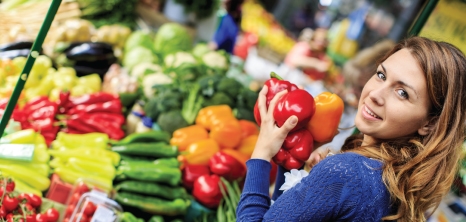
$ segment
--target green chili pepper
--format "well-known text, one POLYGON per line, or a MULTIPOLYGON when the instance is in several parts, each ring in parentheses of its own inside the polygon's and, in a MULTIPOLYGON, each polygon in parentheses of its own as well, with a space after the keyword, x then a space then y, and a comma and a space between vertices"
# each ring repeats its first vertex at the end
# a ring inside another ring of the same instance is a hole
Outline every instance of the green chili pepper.
POLYGON ((186 213, 186 211, 190 204, 190 200, 177 199, 170 201, 165 200, 153 197, 149 197, 140 195, 123 192, 118 192, 115 197, 115 200, 120 203, 120 204, 138 208, 144 211, 155 214, 162 215, 174 216, 184 214, 186 213))
POLYGON ((128 212, 124 212, 120 218, 120 222, 137 222, 138 220, 134 215, 128 212))
POLYGON ((115 145, 123 145, 135 143, 160 142, 160 141, 168 143, 170 142, 171 135, 167 132, 163 131, 148 131, 150 132, 138 133, 134 133, 115 143, 115 145))
POLYGON ((126 178, 143 181, 157 182, 166 183, 170 185, 175 186, 179 184, 181 180, 181 171, 178 169, 160 165, 147 166, 146 164, 138 165, 137 163, 133 165, 123 165, 118 167, 117 175, 122 175, 122 174, 126 176, 126 178))
POLYGON ((176 198, 187 199, 188 195, 185 188, 181 187, 172 187, 151 182, 135 181, 125 181, 121 183, 115 188, 119 191, 125 191, 137 193, 142 194, 152 195, 162 197, 168 199, 178 199, 176 198))
POLYGON ((125 160, 121 161, 120 165, 131 165, 138 164, 142 165, 146 164, 148 166, 159 165, 176 168, 179 168, 180 163, 179 162, 176 158, 160 158, 153 161, 141 160, 125 160))
POLYGON ((164 220, 162 216, 157 215, 152 217, 151 217, 149 221, 147 222, 164 222, 164 220))
POLYGON ((178 156, 178 150, 177 146, 173 146, 169 145, 164 142, 158 142, 154 143, 136 143, 125 145, 118 146, 114 146, 111 150, 120 154, 133 155, 149 156, 156 157, 174 157, 178 156))

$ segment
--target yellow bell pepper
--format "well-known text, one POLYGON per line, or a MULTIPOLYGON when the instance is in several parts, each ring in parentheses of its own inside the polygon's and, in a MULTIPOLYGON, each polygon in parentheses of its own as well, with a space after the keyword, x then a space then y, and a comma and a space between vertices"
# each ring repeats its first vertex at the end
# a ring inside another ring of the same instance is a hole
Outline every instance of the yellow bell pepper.
POLYGON ((92 90, 92 92, 97 92, 101 91, 101 87, 102 83, 100 76, 97 74, 90 74, 92 75, 87 75, 79 78, 78 80, 78 84, 81 85, 86 86, 92 90))
POLYGON ((338 127, 341 117, 343 113, 344 105, 343 100, 335 94, 328 92, 324 92, 315 97, 314 99, 316 106, 315 114, 314 114, 309 122, 306 127, 313 137, 314 141, 321 142, 326 142, 332 140, 338 127))
POLYGON ((95 92, 93 89, 85 85, 79 85, 81 84, 77 85, 75 85, 72 89, 71 87, 70 95, 73 96, 81 96, 87 94, 91 94, 95 92))
POLYGON ((187 149, 188 153, 187 154, 179 155, 178 158, 179 161, 184 164, 207 165, 209 164, 209 160, 214 154, 220 150, 219 146, 218 146, 217 142, 211 139, 204 139, 206 140, 201 140, 193 143, 189 145, 187 149))
POLYGON ((254 150, 256 143, 257 143, 258 135, 252 135, 248 137, 247 137, 241 141, 240 145, 238 147, 237 151, 249 157, 251 157, 252 154, 254 150))
POLYGON ((222 149, 233 149, 238 146, 241 141, 242 137, 242 132, 241 127, 237 119, 233 118, 228 119, 223 119, 213 123, 211 127, 210 138, 216 141, 222 149))
POLYGON ((202 126, 208 130, 210 130, 212 125, 224 119, 233 119, 235 118, 231 109, 228 105, 218 105, 216 106, 212 106, 206 107, 200 110, 196 118, 195 123, 202 126))
POLYGON ((209 135, 206 129, 203 127, 199 125, 193 125, 183 128, 179 129, 175 131, 174 130, 173 136, 170 141, 170 145, 174 145, 178 146, 178 150, 180 151, 184 151, 191 143, 201 140, 208 139, 209 135))

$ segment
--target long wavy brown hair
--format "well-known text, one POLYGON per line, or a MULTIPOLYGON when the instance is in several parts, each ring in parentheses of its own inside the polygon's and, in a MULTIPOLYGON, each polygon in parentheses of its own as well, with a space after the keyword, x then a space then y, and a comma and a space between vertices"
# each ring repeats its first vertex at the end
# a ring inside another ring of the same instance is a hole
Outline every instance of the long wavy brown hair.
POLYGON ((447 194, 456 176, 458 162, 460 158, 461 146, 465 136, 466 104, 466 58, 462 52, 449 43, 435 41, 421 37, 413 37, 403 41, 395 46, 379 63, 385 61, 389 56, 402 49, 407 49, 420 65, 426 77, 429 97, 432 105, 429 113, 432 126, 430 133, 424 136, 417 134, 391 140, 379 141, 374 144, 361 146, 363 135, 358 135, 348 138, 342 148, 342 152, 355 152, 370 158, 378 159, 383 161, 383 180, 391 195, 393 206, 396 210, 396 214, 385 217, 383 220, 396 220, 404 222, 413 221, 426 221, 425 215, 427 211, 434 212, 440 204, 442 198, 447 194))

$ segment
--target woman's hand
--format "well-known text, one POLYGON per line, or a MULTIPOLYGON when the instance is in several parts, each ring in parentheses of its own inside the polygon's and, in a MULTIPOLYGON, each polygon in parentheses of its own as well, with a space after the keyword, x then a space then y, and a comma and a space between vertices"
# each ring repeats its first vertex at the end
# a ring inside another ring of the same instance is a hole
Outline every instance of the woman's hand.
POLYGON ((259 95, 258 102, 258 107, 260 112, 261 118, 261 127, 257 142, 252 155, 250 159, 261 159, 269 161, 277 154, 289 132, 294 128, 298 121, 298 118, 295 116, 290 116, 280 129, 276 124, 273 115, 273 111, 278 101, 281 97, 287 93, 286 90, 276 94, 270 103, 268 110, 266 104, 266 97, 268 90, 267 86, 264 86, 259 95))

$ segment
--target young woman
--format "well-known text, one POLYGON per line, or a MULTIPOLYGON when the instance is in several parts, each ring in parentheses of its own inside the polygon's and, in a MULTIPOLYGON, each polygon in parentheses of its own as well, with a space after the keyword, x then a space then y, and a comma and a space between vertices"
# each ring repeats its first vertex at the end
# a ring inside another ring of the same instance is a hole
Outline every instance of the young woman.
POLYGON ((381 60, 374 75, 367 83, 362 91, 355 123, 361 134, 346 141, 341 153, 325 158, 313 167, 308 176, 295 186, 278 197, 272 205, 268 193, 268 183, 272 157, 277 153, 287 134, 293 128, 297 121, 295 116, 290 117, 282 128, 276 127, 272 112, 277 100, 287 92, 277 94, 267 110, 265 106, 266 87, 261 92, 259 98, 259 107, 262 119, 261 131, 251 160, 247 162, 248 171, 244 188, 237 211, 238 221, 375 221, 386 220, 409 221, 426 221, 425 213, 436 209, 442 198, 449 190, 456 173, 456 166, 459 159, 461 145, 465 136, 466 88, 466 58, 458 49, 447 43, 434 41, 420 37, 413 37, 398 44, 381 60))

